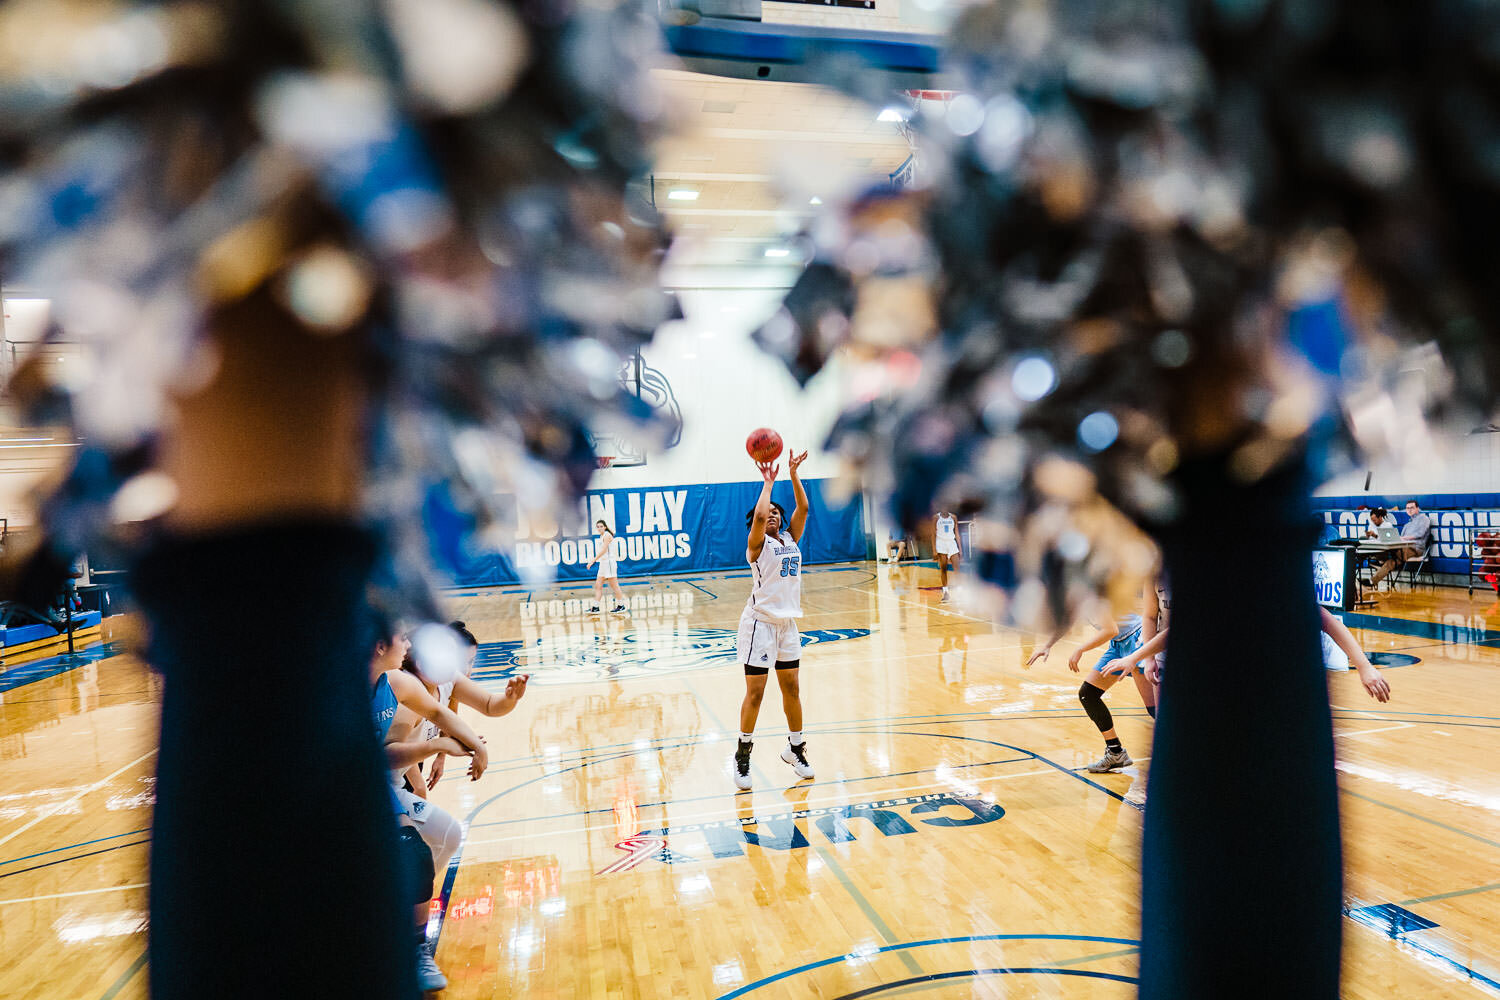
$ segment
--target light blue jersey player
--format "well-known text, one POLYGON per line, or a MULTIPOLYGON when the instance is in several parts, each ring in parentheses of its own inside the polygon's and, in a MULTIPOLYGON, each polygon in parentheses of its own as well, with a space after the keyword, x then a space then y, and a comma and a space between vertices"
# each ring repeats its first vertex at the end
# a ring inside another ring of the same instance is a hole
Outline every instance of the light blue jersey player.
MULTIPOLYGON (((1107 644, 1107 648, 1082 682, 1078 695, 1081 704, 1104 738, 1106 747, 1104 756, 1087 767, 1091 773, 1100 773, 1116 771, 1134 764, 1114 728, 1112 716, 1102 697, 1119 679, 1120 675, 1103 672, 1106 665, 1114 661, 1128 661, 1141 645, 1143 620, 1139 613, 1128 613, 1114 618, 1103 618, 1110 624, 1095 627, 1096 631, 1069 656, 1069 668, 1076 673, 1080 671, 1082 656, 1091 650, 1107 644)), ((1154 718, 1156 709, 1155 687, 1144 675, 1142 664, 1137 664, 1132 674, 1148 713, 1154 718)), ((1057 631, 1045 646, 1028 660, 1027 665, 1047 658, 1052 647, 1066 630, 1065 626, 1057 631)), ((1094 625, 1095 616, 1086 615, 1094 625)))
POLYGON ((418 982, 424 991, 445 989, 447 981, 433 960, 432 949, 424 934, 436 874, 456 850, 462 835, 461 827, 451 816, 396 786, 395 781, 408 767, 437 752, 471 758, 471 776, 477 780, 488 764, 488 754, 482 739, 453 713, 433 699, 419 679, 400 668, 411 646, 404 635, 387 628, 389 633, 374 644, 370 665, 373 722, 394 781, 388 785, 400 848, 406 858, 413 912, 418 982), (430 740, 415 738, 412 731, 417 718, 435 723, 446 735, 430 740))

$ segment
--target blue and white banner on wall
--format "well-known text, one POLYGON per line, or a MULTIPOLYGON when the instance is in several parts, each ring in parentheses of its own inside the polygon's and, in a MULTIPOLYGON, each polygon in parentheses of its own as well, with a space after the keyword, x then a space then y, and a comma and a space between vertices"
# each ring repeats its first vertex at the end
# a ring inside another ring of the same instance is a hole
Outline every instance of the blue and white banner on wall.
MULTIPOLYGON (((652 489, 620 489, 589 492, 580 502, 580 522, 589 525, 588 534, 566 534, 554 524, 534 524, 517 518, 513 551, 474 551, 468 523, 452 511, 439 492, 429 496, 424 514, 433 553, 459 586, 503 585, 538 579, 593 580, 595 569, 586 565, 595 556, 598 540, 591 527, 601 518, 615 529, 614 549, 620 577, 745 568, 746 514, 753 508, 762 486, 761 482, 682 485, 652 489)), ((811 510, 801 544, 806 564, 861 560, 867 555, 862 499, 857 494, 837 507, 827 500, 826 480, 805 481, 811 510)), ((794 506, 790 482, 778 482, 772 497, 790 513, 794 506)))
POLYGON ((1343 497, 1314 497, 1313 505, 1332 533, 1345 538, 1360 538, 1369 523, 1368 507, 1384 506, 1393 517, 1397 528, 1402 527, 1408 519, 1403 507, 1407 499, 1416 499, 1431 520, 1432 528, 1430 562, 1434 572, 1463 575, 1468 573, 1473 537, 1476 531, 1500 532, 1500 494, 1432 494, 1413 497, 1360 495, 1343 497))

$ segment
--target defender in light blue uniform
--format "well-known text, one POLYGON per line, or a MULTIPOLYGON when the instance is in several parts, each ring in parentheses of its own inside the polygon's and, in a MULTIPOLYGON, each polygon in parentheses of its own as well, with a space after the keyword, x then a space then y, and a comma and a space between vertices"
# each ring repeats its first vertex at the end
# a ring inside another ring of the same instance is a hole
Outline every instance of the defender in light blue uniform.
MULTIPOLYGON (((1090 672, 1090 676, 1097 675, 1103 676, 1103 668, 1114 659, 1126 659, 1141 646, 1143 620, 1140 614, 1127 614, 1117 620, 1115 637, 1109 640, 1104 652, 1090 672)), ((1137 672, 1143 670, 1142 664, 1137 663, 1134 668, 1137 672)))
MULTIPOLYGON (((1069 666, 1075 673, 1080 671, 1080 662, 1084 653, 1107 643, 1107 647, 1080 686, 1078 697, 1085 711, 1098 728, 1107 745, 1104 757, 1086 767, 1092 774, 1119 770, 1133 763, 1114 730, 1112 715, 1103 701, 1103 695, 1120 679, 1119 675, 1105 672, 1105 667, 1115 660, 1129 660, 1142 644, 1143 617, 1138 613, 1130 613, 1116 618, 1109 626, 1101 627, 1069 657, 1069 666)), ((1155 686, 1146 677, 1141 663, 1133 663, 1132 675, 1148 713, 1155 718, 1155 686)), ((1048 656, 1052 647, 1067 629, 1063 625, 1046 645, 1028 660, 1027 666, 1048 656)))

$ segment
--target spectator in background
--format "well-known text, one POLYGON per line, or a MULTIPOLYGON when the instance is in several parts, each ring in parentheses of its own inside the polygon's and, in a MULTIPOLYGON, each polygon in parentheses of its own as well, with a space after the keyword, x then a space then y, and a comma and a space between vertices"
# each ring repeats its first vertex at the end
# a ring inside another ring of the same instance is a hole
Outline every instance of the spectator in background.
POLYGON ((917 558, 916 541, 914 536, 893 531, 887 544, 888 562, 895 563, 904 560, 911 560, 917 558))
POLYGON ((1420 558, 1425 554, 1430 541, 1431 529, 1431 519, 1421 510, 1417 501, 1413 499, 1406 502, 1406 511, 1410 520, 1401 528, 1401 534, 1404 544, 1399 554, 1384 564, 1372 579, 1372 584, 1377 586, 1388 576, 1406 561, 1420 558))

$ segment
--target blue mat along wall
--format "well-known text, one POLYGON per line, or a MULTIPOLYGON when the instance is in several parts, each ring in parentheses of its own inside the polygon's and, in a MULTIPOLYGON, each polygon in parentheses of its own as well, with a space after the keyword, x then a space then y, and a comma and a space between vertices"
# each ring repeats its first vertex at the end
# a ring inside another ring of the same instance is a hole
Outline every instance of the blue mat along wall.
MULTIPOLYGON (((614 526, 620 577, 745 568, 746 515, 760 494, 760 482, 683 485, 658 488, 590 491, 581 502, 590 526, 601 517, 614 526)), ((524 571, 550 570, 558 580, 592 580, 596 570, 584 566, 594 554, 596 539, 592 534, 546 536, 543 528, 525 523, 517 523, 515 552, 500 553, 476 548, 471 523, 452 509, 440 487, 429 493, 423 514, 434 556, 459 587, 520 583, 524 571)), ((827 500, 827 480, 804 481, 812 511, 801 544, 806 564, 861 560, 867 556, 862 498, 857 494, 838 507, 827 500)), ((772 497, 790 513, 794 507, 790 482, 780 481, 772 497)))
POLYGON ((1395 515, 1398 527, 1406 524, 1405 501, 1414 498, 1433 521, 1433 543, 1431 564, 1435 572, 1465 575, 1469 568, 1469 540, 1474 529, 1500 531, 1500 493, 1455 493, 1447 494, 1375 496, 1366 494, 1340 497, 1313 497, 1313 506, 1326 523, 1335 526, 1342 537, 1355 537, 1362 533, 1368 521, 1368 513, 1357 508, 1383 506, 1395 515))

